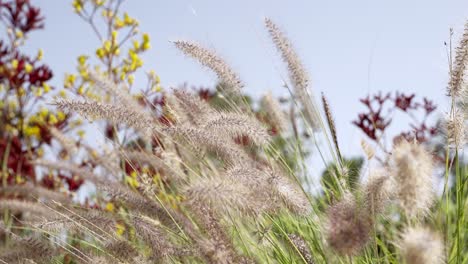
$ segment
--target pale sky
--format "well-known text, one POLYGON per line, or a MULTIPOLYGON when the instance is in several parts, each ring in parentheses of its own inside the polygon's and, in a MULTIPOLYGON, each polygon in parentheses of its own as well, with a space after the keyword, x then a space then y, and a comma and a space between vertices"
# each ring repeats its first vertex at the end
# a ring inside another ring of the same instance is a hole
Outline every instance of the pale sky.
MULTIPOLYGON (((354 1, 278 0, 238 0, 234 1, 182 0, 153 1, 147 0, 127 0, 122 8, 140 21, 141 31, 150 33, 153 48, 143 57, 145 62, 144 71, 154 69, 160 76, 163 87, 175 86, 186 82, 190 85, 211 86, 216 83, 215 76, 184 56, 172 46, 169 40, 182 39, 194 40, 214 49, 228 61, 246 83, 245 91, 257 97, 270 89, 277 95, 288 95, 282 86, 281 76, 287 76, 284 66, 269 39, 263 26, 263 17, 270 17, 285 31, 302 59, 312 78, 311 89, 317 98, 323 91, 329 100, 337 123, 337 128, 343 153, 350 155, 360 153, 359 141, 366 136, 350 123, 363 109, 358 100, 370 92, 399 90, 436 100, 441 114, 449 107, 445 92, 448 74, 446 48, 443 43, 449 39, 449 27, 454 27, 456 41, 468 16, 468 0, 437 1, 433 0, 354 1)), ((44 61, 51 66, 55 74, 52 84, 58 87, 63 83, 64 72, 74 72, 77 56, 81 54, 93 54, 99 43, 90 28, 73 11, 70 0, 31 0, 41 7, 46 18, 46 29, 32 35, 27 48, 35 51, 41 46, 45 53, 44 61)), ((143 85, 142 74, 137 76, 136 84, 143 85)))

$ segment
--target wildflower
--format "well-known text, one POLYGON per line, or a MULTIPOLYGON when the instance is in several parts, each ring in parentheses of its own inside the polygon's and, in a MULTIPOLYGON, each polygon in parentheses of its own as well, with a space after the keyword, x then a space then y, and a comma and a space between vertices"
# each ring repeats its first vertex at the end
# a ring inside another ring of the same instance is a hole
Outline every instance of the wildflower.
POLYGON ((405 263, 412 264, 440 264, 444 263, 444 246, 441 237, 427 228, 421 227, 410 227, 405 230, 399 242, 398 241, 398 246, 400 249, 401 255, 405 263))

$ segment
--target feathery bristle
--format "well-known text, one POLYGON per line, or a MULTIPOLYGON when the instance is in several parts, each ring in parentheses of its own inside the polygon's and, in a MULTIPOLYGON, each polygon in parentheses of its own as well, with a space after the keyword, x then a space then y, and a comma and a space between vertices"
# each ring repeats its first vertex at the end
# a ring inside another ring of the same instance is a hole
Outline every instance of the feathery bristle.
POLYGON ((466 141, 465 134, 466 127, 464 114, 460 111, 457 110, 446 118, 446 130, 448 143, 454 147, 455 148, 462 148, 466 141))
POLYGON ((364 198, 364 202, 369 210, 375 214, 378 214, 383 212, 388 204, 390 203, 395 193, 395 187, 393 182, 391 178, 387 175, 383 169, 372 169, 366 183, 362 187, 364 198))
POLYGON ((39 159, 32 162, 33 164, 51 169, 68 171, 73 174, 78 176, 86 180, 96 183, 100 182, 104 182, 104 179, 95 174, 88 168, 84 167, 80 167, 76 165, 69 163, 67 163, 60 161, 57 162, 42 160, 39 159))
POLYGON ((392 169, 391 175, 396 185, 396 193, 401 207, 408 217, 413 217, 419 214, 425 215, 428 211, 434 200, 433 179, 433 163, 432 156, 425 150, 423 146, 416 143, 410 143, 404 140, 394 146, 390 164, 392 169))
POLYGON ((100 190, 106 193, 113 199, 119 202, 124 203, 131 209, 137 212, 139 212, 155 218, 166 224, 173 224, 172 220, 169 217, 166 210, 159 204, 145 197, 138 193, 131 190, 120 184, 100 184, 96 186, 100 190))
POLYGON ((322 92, 322 99, 324 111, 327 119, 327 121, 336 151, 338 156, 339 160, 342 160, 342 157, 340 151, 336 129, 334 118, 333 118, 329 104, 324 94, 322 92))
POLYGON ((45 206, 41 203, 26 201, 22 200, 8 199, 1 199, 0 204, 0 210, 4 210, 7 209, 14 212, 18 212, 23 213, 24 217, 29 217, 37 219, 47 219, 56 216, 55 211, 45 206))
POLYGON ((306 264, 312 264, 314 263, 312 254, 310 250, 310 248, 308 244, 301 236, 294 234, 289 234, 288 237, 294 246, 301 255, 306 264))
POLYGON ((202 123, 202 127, 207 130, 210 130, 224 137, 229 137, 233 138, 236 137, 247 136, 255 145, 260 146, 268 144, 270 141, 270 137, 265 127, 256 120, 244 114, 228 113, 219 113, 212 116, 202 123))
POLYGON ((215 113, 215 112, 207 102, 202 100, 201 98, 185 91, 176 89, 172 92, 177 99, 181 108, 191 122, 198 125, 204 120, 210 116, 215 113))
POLYGON ((64 193, 47 189, 43 187, 37 186, 30 183, 26 183, 21 185, 13 185, 5 187, 0 187, 0 194, 7 194, 10 198, 12 194, 13 195, 17 195, 23 198, 32 198, 39 201, 54 201, 62 203, 70 203, 72 199, 64 193))
POLYGON ((271 19, 266 18, 265 23, 272 40, 276 46, 277 50, 282 54, 283 59, 286 63, 288 67, 290 79, 293 86, 296 99, 301 103, 304 110, 304 116, 306 120, 313 129, 318 130, 320 129, 320 117, 312 94, 308 91, 309 83, 309 77, 299 58, 295 52, 290 42, 276 24, 275 25, 271 19))
POLYGON ((466 78, 466 74, 468 62, 468 22, 466 22, 463 34, 460 40, 458 47, 456 48, 456 52, 454 60, 452 64, 450 80, 448 90, 449 95, 453 97, 459 96, 466 92, 466 85, 467 87, 466 78))
POLYGON ((270 91, 269 93, 264 96, 263 97, 261 101, 261 105, 275 129, 277 129, 279 133, 280 132, 286 131, 288 127, 288 122, 285 113, 282 111, 280 103, 275 99, 271 93, 270 91))
POLYGON ((174 254, 174 248, 170 241, 166 239, 166 236, 161 228, 147 221, 141 217, 134 217, 132 220, 133 228, 134 226, 137 235, 152 249, 151 252, 153 258, 160 261, 160 260, 168 257, 174 254))
POLYGON ((166 129, 166 132, 170 135, 177 136, 177 135, 185 137, 194 148, 198 151, 201 149, 205 148, 214 153, 222 160, 228 163, 233 164, 243 163, 242 162, 248 159, 248 157, 244 150, 243 150, 232 142, 230 142, 206 130, 204 130, 191 126, 182 124, 166 129))
POLYGON ((406 229, 403 233, 398 245, 400 249, 401 255, 405 263, 418 264, 440 264, 444 263, 444 247, 443 242, 440 236, 427 228, 421 227, 411 227, 406 229))
POLYGON ((67 153, 67 154, 72 156, 76 154, 78 151, 78 149, 75 142, 71 139, 66 136, 60 131, 55 127, 50 127, 50 129, 49 130, 52 135, 62 146, 67 153))
POLYGON ((63 99, 55 101, 55 104, 59 109, 73 111, 78 113, 83 116, 92 120, 97 119, 104 119, 113 123, 114 124, 124 124, 133 128, 147 137, 150 137, 155 128, 151 119, 145 114, 143 112, 132 109, 125 105, 116 106, 111 104, 103 103, 87 100, 70 100, 63 99))
POLYGON ((325 235, 328 245, 335 251, 341 255, 352 256, 357 255, 366 245, 370 239, 370 232, 373 224, 373 220, 366 208, 359 205, 352 194, 346 193, 342 199, 342 200, 331 206, 327 211, 327 218, 325 226, 325 235))
MULTIPOLYGON (((294 183, 289 179, 281 175, 273 176, 273 181, 277 192, 285 204, 292 212, 302 216, 308 216, 312 212, 312 208, 310 202, 305 194, 296 183, 294 183)), ((272 175, 276 174, 274 171, 272 175)))
POLYGON ((174 93, 165 92, 164 95, 165 102, 165 106, 164 110, 166 110, 172 118, 174 118, 177 123, 185 123, 189 122, 189 116, 190 114, 185 111, 181 105, 181 103, 175 95, 174 93))
POLYGON ((190 185, 185 192, 188 199, 193 202, 205 203, 211 207, 216 208, 221 212, 227 211, 229 210, 257 214, 258 210, 262 208, 255 196, 254 190, 243 184, 243 182, 229 178, 222 177, 224 178, 219 178, 207 179, 209 178, 200 179, 190 185))
POLYGON ((208 50, 197 43, 187 41, 183 41, 179 40, 173 42, 178 49, 182 51, 185 55, 189 56, 198 61, 199 63, 215 72, 217 76, 221 82, 224 90, 235 94, 239 94, 243 86, 242 82, 238 76, 225 61, 212 51, 208 50))

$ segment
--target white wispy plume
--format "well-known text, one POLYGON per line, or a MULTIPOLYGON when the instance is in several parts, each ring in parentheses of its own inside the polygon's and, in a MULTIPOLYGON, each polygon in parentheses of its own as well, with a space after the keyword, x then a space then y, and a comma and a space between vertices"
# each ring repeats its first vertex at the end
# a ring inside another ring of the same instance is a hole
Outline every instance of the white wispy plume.
POLYGON ((468 22, 466 22, 463 34, 460 40, 460 42, 456 49, 455 57, 451 69, 451 74, 449 83, 448 92, 450 96, 455 97, 461 95, 465 92, 467 87, 466 78, 466 74, 468 62, 468 22))
POLYGON ((466 130, 465 120, 465 116, 462 111, 456 110, 451 114, 446 117, 445 127, 447 139, 449 144, 456 148, 461 148, 466 142, 465 130, 466 130))
POLYGON ((308 90, 310 81, 308 74, 298 56, 294 50, 291 43, 279 28, 270 18, 266 18, 265 23, 272 40, 276 46, 277 50, 282 54, 283 59, 287 65, 290 79, 294 89, 295 98, 302 104, 304 117, 311 127, 316 130, 320 130, 320 116, 313 94, 308 90))
POLYGON ((249 159, 245 151, 238 146, 228 140, 221 137, 206 130, 201 129, 185 124, 181 124, 165 129, 165 132, 173 136, 181 136, 185 138, 197 152, 199 152, 204 149, 206 149, 216 154, 218 158, 228 163, 233 164, 239 164, 249 159))
POLYGON ((132 109, 125 105, 116 105, 97 102, 89 100, 73 100, 61 99, 54 102, 59 109, 77 112, 79 114, 91 120, 100 119, 104 119, 115 124, 124 124, 134 129, 147 137, 151 137, 152 133, 155 128, 153 121, 145 114, 139 111, 132 109))
POLYGON ((221 112, 222 113, 213 114, 206 120, 202 123, 202 127, 207 130, 210 130, 220 134, 221 136, 226 137, 234 137, 247 136, 254 144, 259 146, 268 144, 271 138, 266 129, 258 120, 250 117, 248 115, 235 113, 221 112))
POLYGON ((433 177, 433 160, 431 155, 425 150, 423 146, 416 143, 411 143, 404 140, 394 146, 390 162, 391 170, 391 176, 395 182, 396 194, 400 205, 408 217, 414 217, 420 214, 423 215, 427 214, 434 200, 433 177))
POLYGON ((188 119, 195 124, 198 125, 204 120, 213 114, 216 113, 212 107, 208 103, 204 101, 199 97, 184 90, 177 89, 173 91, 174 96, 176 97, 178 101, 182 111, 186 114, 188 119))
POLYGON ((444 245, 440 236, 427 228, 418 226, 420 227, 411 227, 406 229, 403 233, 399 242, 397 243, 402 257, 405 263, 418 264, 440 264, 444 263, 444 245))
POLYGON ((221 83, 224 90, 238 95, 243 87, 242 81, 232 68, 220 57, 214 52, 203 47, 197 43, 186 41, 178 40, 173 42, 178 49, 182 51, 185 55, 189 56, 198 61, 199 63, 215 72, 221 83))
POLYGON ((282 110, 280 103, 275 99, 271 93, 270 91, 269 93, 262 97, 261 103, 262 107, 267 114, 272 123, 275 127, 280 132, 286 131, 288 127, 288 122, 285 114, 282 110))

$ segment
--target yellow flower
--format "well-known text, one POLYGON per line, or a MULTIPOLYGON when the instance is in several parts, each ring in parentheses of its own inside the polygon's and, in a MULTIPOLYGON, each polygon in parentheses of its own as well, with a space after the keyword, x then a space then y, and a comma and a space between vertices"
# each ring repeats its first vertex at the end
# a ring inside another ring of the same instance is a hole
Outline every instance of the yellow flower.
POLYGON ((98 58, 102 59, 105 55, 105 53, 104 49, 100 48, 99 47, 96 51, 96 56, 97 54, 98 58))
POLYGON ((43 83, 42 87, 43 87, 45 93, 48 93, 51 89, 51 88, 47 83, 43 83))
POLYGON ((128 15, 129 14, 125 12, 124 15, 124 22, 127 26, 132 25, 135 23, 135 20, 128 15))
POLYGON ((151 48, 151 46, 149 42, 144 42, 142 45, 142 49, 145 50, 147 50, 151 48))
POLYGON ((108 53, 110 52, 112 45, 112 44, 109 40, 105 40, 107 41, 104 41, 103 45, 104 51, 106 51, 108 53))
POLYGON ((41 97, 43 94, 43 90, 41 88, 37 88, 34 93, 36 97, 41 97))
POLYGON ((43 107, 41 107, 41 109, 39 111, 39 116, 42 118, 48 117, 47 116, 49 113, 48 109, 43 107))
POLYGON ((15 33, 16 37, 19 38, 23 38, 24 36, 23 32, 21 30, 17 30, 15 33))
POLYGON ((27 73, 31 73, 33 69, 33 66, 31 64, 27 63, 25 65, 25 72, 27 73))
POLYGON ((152 87, 152 91, 156 92, 160 92, 162 89, 160 85, 156 85, 152 87))
POLYGON ((58 123, 57 117, 54 115, 52 113, 49 117, 49 124, 54 125, 58 123))
POLYGON ((76 75, 72 74, 66 74, 65 79, 64 86, 65 88, 69 88, 73 87, 76 80, 76 75))
POLYGON ((81 55, 78 57, 78 61, 80 66, 84 66, 88 58, 89 57, 85 55, 81 55))
POLYGON ((102 6, 105 2, 105 0, 94 0, 95 5, 98 6, 102 6))
POLYGON ((111 35, 113 41, 116 41, 118 36, 118 32, 114 30, 112 30, 111 35))
POLYGON ((142 37, 143 37, 143 43, 151 41, 150 40, 149 35, 146 33, 144 33, 142 37))
POLYGON ((122 236, 125 231, 125 226, 121 224, 117 223, 116 226, 116 231, 117 235, 122 236))
POLYGON ((25 182, 25 179, 18 174, 17 176, 16 174, 16 179, 15 179, 17 184, 21 184, 25 182))
POLYGON ((108 202, 106 205, 105 209, 110 212, 114 212, 115 208, 113 203, 108 202))
POLYGON ((59 92, 59 96, 63 98, 66 98, 66 94, 65 90, 60 90, 59 92))
POLYGON ((131 85, 133 85, 135 79, 134 75, 129 75, 127 79, 128 79, 128 83, 131 85))
POLYGON ((114 23, 114 27, 115 29, 119 29, 123 27, 125 24, 123 23, 125 22, 120 19, 121 18, 116 17, 114 23))
POLYGON ((116 56, 120 55, 120 49, 116 47, 114 50, 113 54, 114 52, 114 56, 115 54, 116 56))
POLYGON ((57 117, 59 121, 61 121, 65 120, 66 116, 64 112, 60 111, 57 112, 57 117))
POLYGON ((84 138, 85 132, 84 130, 79 130, 78 132, 77 130, 77 134, 80 138, 84 138))
POLYGON ((138 181, 134 178, 127 176, 126 175, 125 180, 129 186, 134 187, 132 188, 137 188, 139 185, 138 181))
POLYGON ((44 150, 41 148, 39 148, 36 153, 38 157, 43 157, 44 153, 44 150))
POLYGON ((22 87, 20 87, 18 92, 19 94, 19 96, 24 96, 26 93, 25 89, 22 87))
POLYGON ((37 56, 37 60, 42 60, 43 56, 43 51, 44 50, 40 49, 39 48, 37 56))
POLYGON ((140 42, 139 44, 138 40, 133 40, 133 44, 134 50, 138 50, 140 46, 140 42))
POLYGON ((72 5, 74 8, 76 13, 80 13, 82 11, 83 5, 81 0, 74 0, 72 4, 72 5))
POLYGON ((16 70, 18 67, 19 62, 17 61, 19 60, 15 59, 13 60, 12 60, 11 64, 12 68, 16 70))
POLYGON ((40 136, 40 128, 37 126, 29 126, 24 129, 24 134, 27 136, 33 136, 37 138, 41 137, 40 136))
POLYGON ((77 93, 80 95, 83 95, 84 93, 84 86, 83 85, 79 86, 79 88, 77 89, 77 93))

